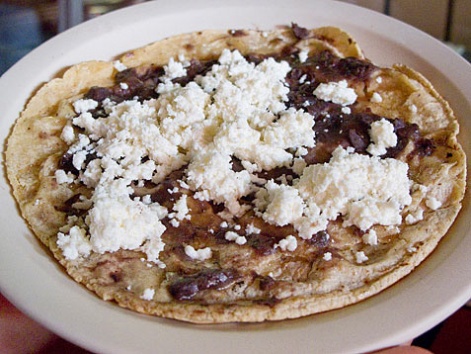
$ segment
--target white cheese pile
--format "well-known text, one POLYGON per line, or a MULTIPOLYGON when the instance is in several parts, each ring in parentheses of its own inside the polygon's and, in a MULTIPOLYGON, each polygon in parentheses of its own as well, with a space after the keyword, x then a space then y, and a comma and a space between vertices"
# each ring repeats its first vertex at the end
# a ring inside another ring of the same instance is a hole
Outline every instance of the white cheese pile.
POLYGON ((322 213, 319 217, 334 221, 339 215, 343 215, 344 220, 343 225, 347 226, 354 225, 365 231, 375 224, 386 225, 396 225, 402 223, 401 210, 412 201, 409 190, 411 185, 408 175, 408 165, 400 161, 391 158, 383 159, 352 153, 352 149, 344 149, 339 147, 334 151, 330 162, 323 164, 317 164, 309 166, 305 169, 296 186, 309 208, 321 209, 322 213))
MULTIPOLYGON (((174 227, 191 216, 184 197, 179 200, 171 211, 152 201, 149 196, 132 198, 132 183, 143 184, 145 180, 158 183, 171 172, 187 165, 186 173, 180 185, 194 192, 195 198, 223 204, 232 216, 241 216, 248 207, 240 204, 240 198, 256 191, 254 208, 266 223, 282 226, 292 224, 300 237, 308 239, 315 233, 326 229, 328 222, 342 214, 345 226, 355 225, 365 231, 375 224, 396 225, 401 222, 401 210, 411 202, 406 164, 396 160, 379 158, 385 148, 395 145, 396 138, 389 122, 385 120, 372 125, 370 156, 356 154, 352 150, 336 149, 329 163, 305 167, 301 157, 316 142, 313 130, 314 118, 309 114, 286 106, 289 90, 284 79, 291 68, 287 63, 268 58, 257 65, 250 63, 237 51, 226 50, 208 73, 183 87, 172 82, 173 78, 186 75, 187 62, 182 58, 170 61, 156 90, 160 97, 142 102, 131 100, 116 104, 108 99, 103 102, 107 118, 93 118, 89 111, 97 107, 98 103, 92 100, 82 99, 73 103, 77 116, 69 121, 62 133, 62 139, 70 145, 68 153, 74 154, 73 165, 80 172, 77 178, 61 169, 55 172, 57 183, 82 183, 95 190, 91 199, 82 202, 92 205, 85 219, 86 227, 77 226, 75 216, 69 218, 69 223, 60 230, 57 242, 67 260, 89 255, 91 251, 101 253, 122 249, 141 250, 147 254, 147 260, 165 266, 159 260, 159 254, 165 246, 161 238, 166 229, 161 220, 169 216, 174 227), (272 169, 278 167, 293 168, 301 177, 291 184, 285 179, 267 181, 255 176, 255 172, 272 169), (232 170, 232 157, 238 158, 246 169, 239 172, 232 170), (73 126, 82 128, 78 134, 73 126)), ((332 101, 345 106, 354 103, 357 97, 346 81, 321 85, 315 93, 319 98, 332 101)), ((197 250, 186 244, 185 253, 196 260, 204 260, 213 256, 209 247, 197 250)), ((291 235, 275 245, 282 250, 294 251, 297 246, 296 236, 291 235)), ((242 246, 247 241, 245 237, 229 230, 225 238, 242 246)))

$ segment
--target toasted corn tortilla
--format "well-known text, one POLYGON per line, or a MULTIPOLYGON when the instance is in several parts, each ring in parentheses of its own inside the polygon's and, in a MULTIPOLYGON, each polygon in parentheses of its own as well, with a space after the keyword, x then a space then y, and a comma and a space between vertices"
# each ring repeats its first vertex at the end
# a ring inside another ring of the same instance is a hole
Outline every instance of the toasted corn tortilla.
MULTIPOLYGON (((411 190, 412 202, 402 211, 403 223, 393 228, 375 226, 379 245, 365 245, 354 230, 337 221, 329 222, 328 233, 335 242, 325 248, 300 241, 296 250, 260 255, 251 246, 207 241, 218 260, 197 262, 168 252, 165 269, 144 261, 142 251, 121 249, 114 252, 91 252, 89 256, 67 260, 57 242, 58 234, 68 219, 63 207, 70 198, 77 194, 89 195, 91 191, 83 185, 57 183, 55 172, 68 146, 61 138, 62 129, 75 114, 72 104, 94 86, 107 87, 113 85, 117 71, 113 62, 91 61, 72 66, 62 76, 47 83, 32 96, 17 121, 8 140, 6 155, 7 174, 22 214, 34 233, 74 280, 82 284, 105 300, 115 302, 120 306, 142 313, 197 323, 254 322, 295 318, 339 308, 359 302, 389 287, 411 272, 432 253, 457 216, 464 196, 466 168, 465 155, 457 140, 458 122, 448 104, 422 75, 403 65, 377 69, 365 83, 357 104, 378 115, 394 119, 399 116, 408 123, 417 124, 423 137, 434 141, 435 148, 432 154, 408 159, 405 153, 397 157, 408 163, 411 181, 425 188, 411 190), (181 274, 171 270, 180 267, 195 273, 215 266, 221 269, 236 269, 240 276, 225 287, 205 289, 189 300, 174 298, 168 288, 181 274), (360 250, 368 255, 368 262, 355 262, 355 253, 360 250), (406 215, 416 215, 420 208, 421 218, 413 222, 406 222, 406 215), (432 208, 425 206, 431 196, 440 206, 432 208), (373 93, 380 93, 381 102, 371 100, 373 93), (147 289, 154 289, 151 298, 143 296, 147 289), (331 254, 331 259, 326 260, 325 253, 331 254)), ((338 28, 325 27, 311 30, 299 39, 289 27, 269 31, 228 31, 210 30, 173 36, 125 54, 118 60, 128 68, 166 65, 170 59, 182 55, 200 60, 217 59, 224 49, 239 50, 243 55, 280 53, 287 46, 309 51, 310 55, 327 50, 340 58, 351 57, 366 60, 359 46, 351 36, 338 28)), ((191 211, 191 220, 187 226, 201 229, 213 227, 221 221, 220 217, 189 195, 188 200, 191 211)), ((252 210, 239 219, 245 226, 257 219, 252 210)))

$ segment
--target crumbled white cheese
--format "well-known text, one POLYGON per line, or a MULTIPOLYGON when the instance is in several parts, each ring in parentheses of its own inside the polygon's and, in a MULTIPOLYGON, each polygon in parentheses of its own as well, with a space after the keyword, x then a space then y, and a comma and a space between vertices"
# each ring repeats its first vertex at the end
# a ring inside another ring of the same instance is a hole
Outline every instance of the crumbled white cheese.
POLYGON ((330 218, 323 214, 321 208, 317 204, 313 202, 307 201, 304 209, 303 216, 299 219, 294 222, 293 225, 298 232, 299 237, 306 239, 311 239, 313 235, 320 231, 326 230, 330 218))
POLYGON ((374 92, 371 97, 371 102, 376 103, 381 103, 383 101, 382 97, 379 93, 375 92, 374 92))
POLYGON ((394 131, 394 125, 386 119, 382 118, 381 120, 373 122, 369 131, 370 137, 372 142, 367 148, 367 152, 374 156, 379 156, 384 155, 389 147, 395 147, 397 144, 397 136, 394 131))
POLYGON ((273 169, 277 167, 287 167, 292 163, 293 157, 287 150, 277 146, 264 143, 265 142, 261 142, 257 144, 249 147, 242 147, 238 149, 236 156, 242 160, 250 160, 257 164, 260 168, 265 170, 269 170, 273 169))
POLYGON ((193 259, 197 260, 202 261, 206 260, 212 257, 212 252, 211 248, 207 247, 200 249, 196 250, 193 246, 189 245, 186 245, 184 249, 186 255, 193 259))
POLYGON ((151 301, 153 298, 155 294, 155 290, 151 288, 146 288, 143 292, 140 298, 144 300, 151 301))
POLYGON ((235 232, 233 231, 227 231, 225 234, 225 239, 229 241, 233 241, 238 244, 241 245, 245 244, 247 241, 247 240, 245 236, 241 236, 235 232))
POLYGON ((256 164, 249 161, 244 160, 242 161, 241 162, 242 166, 250 173, 252 173, 260 170, 259 166, 256 164))
POLYGON ((378 240, 376 231, 372 229, 370 229, 367 233, 363 234, 362 239, 365 244, 372 245, 374 246, 378 244, 378 240))
POLYGON ((87 151, 82 150, 77 152, 73 155, 72 163, 75 168, 80 171, 83 167, 88 155, 87 151))
POLYGON ((355 253, 355 259, 358 264, 364 263, 365 262, 369 260, 369 259, 365 254, 363 251, 360 251, 355 253))
POLYGON ((183 63, 179 61, 175 61, 174 58, 170 58, 168 64, 164 66, 164 69, 165 73, 160 79, 163 81, 167 80, 171 80, 175 78, 182 77, 187 75, 187 71, 184 67, 183 63))
POLYGON ((126 180, 120 180, 115 180, 97 186, 92 197, 93 205, 88 214, 87 223, 89 227, 90 241, 93 251, 100 253, 117 251, 119 249, 136 249, 142 246, 147 254, 149 259, 156 259, 156 255, 152 252, 156 249, 160 251, 162 247, 149 249, 147 244, 157 244, 161 243, 160 237, 166 229, 160 220, 167 215, 167 210, 156 203, 150 205, 128 198, 133 189, 126 185, 126 180))
POLYGON ((334 103, 339 104, 344 106, 353 104, 357 100, 357 95, 354 89, 348 87, 348 84, 346 80, 342 80, 338 82, 321 83, 313 92, 316 97, 322 100, 326 101, 330 101, 334 103))
POLYGON ((277 248, 279 248, 284 251, 292 251, 296 250, 297 246, 297 239, 292 235, 288 235, 287 237, 281 240, 276 244, 274 246, 275 250, 277 248))
POLYGON ((328 261, 332 260, 332 253, 330 252, 325 252, 323 255, 323 260, 328 261))
POLYGON ((308 50, 301 50, 298 54, 299 61, 302 63, 303 63, 307 60, 309 52, 308 50))
POLYGON ((64 126, 64 127, 61 134, 61 139, 65 142, 70 145, 71 144, 75 141, 75 133, 73 128, 72 125, 68 124, 64 126))
POLYGON ((245 170, 238 172, 232 171, 231 157, 216 150, 211 149, 195 157, 189 165, 187 171, 187 182, 191 189, 196 190, 203 190, 207 191, 208 198, 218 203, 223 203, 235 216, 241 212, 241 208, 238 199, 251 193, 251 183, 250 174, 245 170))
POLYGON ((71 173, 70 172, 66 173, 64 170, 60 169, 55 171, 55 177, 58 184, 69 183, 73 183, 74 179, 75 181, 75 176, 71 173))
POLYGON ((295 156, 297 157, 301 157, 307 155, 309 151, 307 148, 301 146, 296 149, 295 156))
POLYGON ((63 252, 64 257, 69 260, 73 260, 81 256, 88 256, 92 249, 90 242, 86 236, 86 231, 78 226, 73 226, 69 231, 67 235, 61 232, 58 233, 57 245, 60 247, 63 252))
MULTIPOLYGON (((226 51, 220 58, 221 66, 215 67, 210 76, 222 85, 215 88, 215 104, 210 107, 209 94, 194 82, 183 88, 176 85, 166 85, 168 92, 161 90, 159 99, 142 102, 134 100, 116 104, 108 100, 103 105, 110 117, 94 119, 88 111, 97 107, 97 102, 90 100, 79 100, 73 105, 79 116, 73 119, 73 123, 84 130, 90 139, 83 133, 68 151, 74 154, 73 160, 74 166, 83 172, 80 176, 82 182, 98 191, 102 185, 106 189, 112 181, 122 178, 122 187, 127 188, 132 180, 148 180, 152 178, 156 182, 171 171, 180 167, 189 161, 180 152, 186 150, 189 155, 206 150, 211 139, 217 140, 213 132, 225 130, 217 127, 222 116, 229 121, 240 117, 230 111, 231 107, 224 104, 230 99, 234 102, 232 107, 240 105, 224 87, 233 87, 245 94, 248 87, 252 89, 249 105, 243 105, 241 112, 257 113, 242 117, 252 116, 257 129, 273 121, 276 114, 283 110, 288 90, 282 82, 290 67, 285 63, 276 63, 273 59, 256 67, 246 61, 239 53, 226 51), (92 150, 97 158, 88 162, 84 171, 88 155, 92 150), (201 145, 194 143, 197 136, 202 136, 201 145), (150 158, 144 163, 140 163, 143 157, 150 158), (265 97, 259 96, 262 91, 266 93, 265 97)), ((160 205, 147 201, 129 200, 130 189, 115 201, 116 196, 96 197, 88 219, 94 251, 102 252, 120 248, 133 248, 141 244, 150 259, 156 261, 163 244, 159 235, 164 229, 160 222, 148 223, 149 229, 155 227, 156 235, 145 236, 147 228, 130 233, 127 241, 123 239, 129 222, 115 222, 119 226, 116 238, 111 242, 109 227, 104 224, 107 215, 112 220, 119 215, 127 215, 128 220, 144 219, 156 209, 160 214, 160 205)), ((234 198, 227 203, 231 211, 241 210, 236 199, 248 193, 251 178, 248 172, 233 173, 229 159, 232 150, 208 163, 215 168, 207 170, 202 165, 203 175, 197 177, 204 182, 193 190, 201 189, 201 196, 222 201, 223 195, 231 194, 228 189, 234 187, 234 198), (213 188, 206 183, 211 177, 211 173, 218 175, 225 184, 213 194, 208 192, 213 188), (223 170, 216 170, 223 166, 223 170)), ((165 67, 167 79, 184 75, 184 64, 172 61, 165 67)), ((183 200, 175 205, 177 222, 186 215, 183 200)), ((71 141, 74 137, 72 128, 64 132, 64 140, 71 141)), ((205 161, 206 156, 200 153, 201 159, 192 161, 205 161)), ((192 188, 184 181, 186 188, 192 188)), ((153 220, 159 220, 158 214, 153 220)), ((198 167, 197 162, 191 167, 198 167)))
POLYGON ((405 222, 410 225, 413 224, 414 224, 422 220, 423 220, 424 210, 421 208, 419 208, 412 213, 407 214, 405 218, 405 222))
POLYGON ((224 50, 219 59, 219 65, 214 65, 209 73, 196 80, 206 92, 211 92, 217 89, 217 93, 213 96, 223 118, 228 114, 232 116, 242 114, 256 127, 271 121, 276 117, 266 114, 271 113, 277 114, 286 108, 284 101, 286 101, 289 88, 284 85, 284 78, 291 69, 287 62, 277 62, 272 58, 268 58, 257 65, 247 62, 238 51, 224 50))
POLYGON ((254 234, 259 234, 261 231, 261 229, 256 227, 252 224, 248 224, 246 227, 245 231, 247 235, 254 234))
POLYGON ((119 72, 121 72, 127 69, 127 68, 121 61, 117 60, 113 62, 113 65, 115 69, 119 72))
POLYGON ((306 161, 302 158, 294 158, 293 161, 291 168, 296 174, 301 175, 304 169, 307 165, 306 161))
POLYGON ((227 221, 222 221, 220 225, 221 228, 227 228, 229 225, 227 221))
POLYGON ((189 190, 190 188, 187 183, 181 180, 178 180, 178 182, 181 188, 189 190))
POLYGON ((79 99, 73 103, 73 106, 76 113, 84 113, 94 109, 98 107, 98 102, 94 100, 90 99, 79 99))
POLYGON ((182 194, 181 196, 174 205, 172 209, 176 212, 174 215, 175 218, 179 220, 190 219, 191 215, 189 214, 190 210, 187 204, 187 196, 186 194, 182 194))
POLYGON ((312 147, 315 145, 314 140, 314 135, 312 129, 314 125, 314 117, 310 114, 291 108, 282 113, 277 121, 272 123, 264 129, 261 137, 262 141, 272 146, 276 146, 280 148, 285 149, 292 147, 312 147))
POLYGON ((345 114, 351 114, 351 108, 349 107, 342 107, 341 112, 345 114))
POLYGON ((353 153, 339 147, 334 151, 330 162, 323 164, 316 164, 307 167, 295 186, 307 205, 311 203, 312 212, 330 220, 334 220, 340 215, 344 216, 344 226, 354 225, 363 230, 368 230, 373 224, 390 225, 396 225, 402 223, 401 212, 403 208, 411 203, 410 189, 410 182, 408 176, 408 165, 398 160, 392 159, 381 159, 353 153))
POLYGON ((260 189, 256 194, 255 206, 258 212, 261 213, 262 218, 269 223, 280 226, 284 226, 293 222, 301 217, 303 212, 303 200, 299 195, 298 190, 290 186, 276 184, 272 179, 265 184, 264 188, 260 189))
MULTIPOLYGON (((302 158, 315 143, 313 116, 303 111, 287 107, 289 89, 284 79, 291 68, 287 62, 277 62, 271 57, 257 64, 248 62, 238 51, 224 50, 218 60, 206 74, 183 86, 170 80, 185 75, 189 63, 183 56, 170 60, 164 68, 165 73, 157 88, 158 98, 141 102, 137 99, 116 103, 107 98, 101 104, 108 117, 94 118, 90 111, 98 107, 98 102, 86 99, 77 100, 73 105, 76 115, 64 127, 61 137, 69 146, 68 153, 73 155, 72 164, 80 172, 76 180, 64 172, 55 172, 58 183, 82 183, 95 191, 88 202, 89 214, 84 220, 87 230, 69 225, 59 233, 58 245, 68 257, 87 256, 91 251, 102 253, 125 249, 137 249, 145 253, 148 261, 166 267, 158 258, 165 245, 161 237, 166 228, 161 220, 168 216, 171 226, 178 227, 181 221, 190 217, 186 194, 176 201, 170 213, 148 196, 131 198, 134 184, 143 187, 148 180, 158 184, 171 172, 186 166, 185 175, 179 182, 181 187, 194 193, 194 198, 222 204, 227 208, 218 215, 228 220, 243 215, 250 206, 239 201, 243 197, 256 192, 255 210, 266 222, 281 226, 292 224, 302 239, 309 239, 316 231, 325 230, 329 221, 342 215, 346 226, 355 225, 365 231, 374 224, 393 225, 400 223, 400 212, 410 201, 407 165, 395 160, 358 155, 338 147, 329 163, 307 166, 302 158), (281 176, 274 181, 267 181, 255 173, 279 167, 290 168, 300 176, 298 181, 281 176), (245 170, 233 170, 233 160, 238 158, 245 170)), ((355 90, 344 80, 319 85, 314 93, 318 98, 342 105, 343 114, 351 113, 350 105, 358 99, 355 90)), ((393 135, 387 121, 377 129, 372 125, 371 135, 373 156, 379 148, 392 146, 393 135)), ((210 258, 212 253, 209 247, 196 250, 188 244, 184 251, 192 258, 202 260, 210 258)), ((290 235, 275 246, 284 250, 294 250, 297 246, 296 237, 290 235)), ((247 238, 228 230, 226 239, 245 245, 247 238)), ((248 224, 245 230, 247 235, 259 233, 260 229, 248 224)), ((114 62, 117 70, 127 69, 121 62, 114 62)), ((299 61, 306 60, 307 53, 300 52, 299 61)))
POLYGON ((169 188, 168 192, 171 194, 178 193, 179 189, 178 187, 174 187, 174 188, 170 190, 169 188))
POLYGON ((299 81, 297 81, 301 84, 304 84, 306 82, 307 76, 308 75, 304 74, 299 78, 299 81))
POLYGON ((242 245, 247 243, 247 240, 245 236, 240 236, 242 237, 238 237, 235 241, 236 244, 242 245))
POLYGON ((436 210, 442 206, 442 203, 436 198, 432 196, 428 196, 425 202, 426 206, 431 209, 434 210, 436 210))

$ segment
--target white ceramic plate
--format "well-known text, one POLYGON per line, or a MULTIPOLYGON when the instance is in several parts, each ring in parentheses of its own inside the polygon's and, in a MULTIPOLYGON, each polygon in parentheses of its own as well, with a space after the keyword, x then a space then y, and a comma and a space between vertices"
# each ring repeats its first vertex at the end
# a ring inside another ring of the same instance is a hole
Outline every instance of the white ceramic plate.
MULTIPOLYGON (((124 353, 178 352, 233 353, 262 351, 269 353, 305 353, 364 352, 406 341, 430 329, 455 311, 471 297, 471 264, 469 253, 471 246, 469 193, 458 220, 435 252, 411 275, 380 294, 354 306, 301 319, 272 323, 241 325, 196 326, 137 314, 101 300, 69 278, 36 240, 19 215, 2 167, 0 171, 0 291, 27 314, 66 339, 95 352, 124 353)), ((208 28, 250 28, 269 29, 294 22, 306 27, 329 25, 339 26, 350 32, 358 41, 368 57, 378 64, 385 65, 402 62, 422 72, 451 103, 461 123, 460 139, 470 157, 471 121, 471 66, 448 48, 429 36, 404 24, 380 14, 343 3, 327 1, 278 0, 274 1, 158 0, 117 11, 75 27, 44 44, 22 59, 0 79, 0 141, 5 141, 16 117, 30 95, 41 83, 50 79, 67 66, 89 59, 110 59, 123 52, 173 34, 208 28)))

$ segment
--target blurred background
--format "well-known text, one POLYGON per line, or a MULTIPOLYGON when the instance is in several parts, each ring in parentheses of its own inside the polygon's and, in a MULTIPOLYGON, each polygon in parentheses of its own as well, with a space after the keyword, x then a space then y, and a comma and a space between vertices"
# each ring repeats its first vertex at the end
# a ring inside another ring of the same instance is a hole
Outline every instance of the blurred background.
POLYGON ((22 57, 41 43, 63 31, 80 23, 114 10, 146 1, 144 0, 0 0, 0 75, 22 57))
MULTIPOLYGON (((0 75, 24 55, 49 38, 75 25, 114 10, 146 1, 147 0, 0 0, 0 75)), ((410 24, 445 42, 470 61, 471 59, 471 0, 338 0, 359 5, 388 15, 410 24)))

